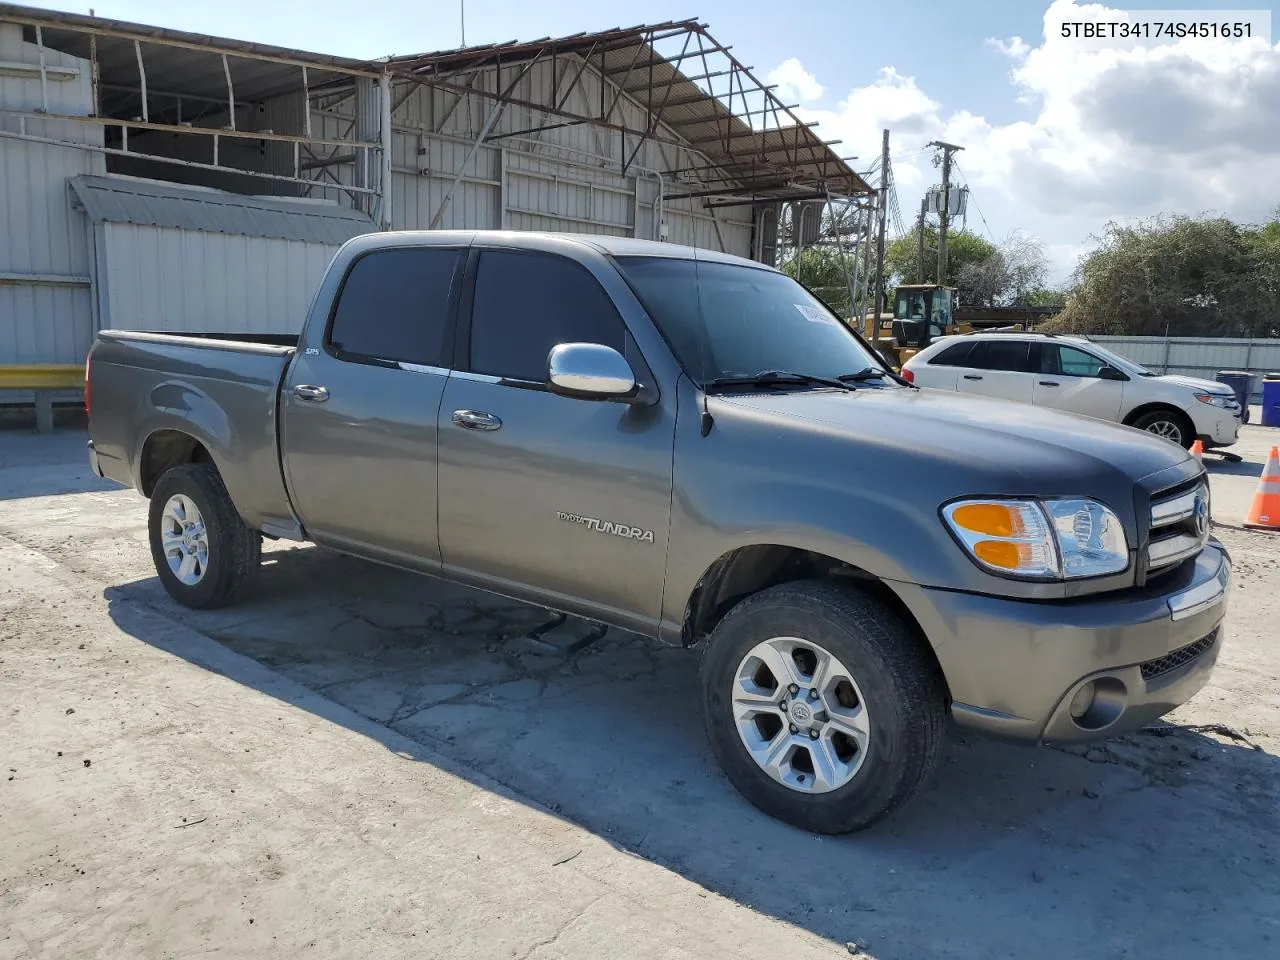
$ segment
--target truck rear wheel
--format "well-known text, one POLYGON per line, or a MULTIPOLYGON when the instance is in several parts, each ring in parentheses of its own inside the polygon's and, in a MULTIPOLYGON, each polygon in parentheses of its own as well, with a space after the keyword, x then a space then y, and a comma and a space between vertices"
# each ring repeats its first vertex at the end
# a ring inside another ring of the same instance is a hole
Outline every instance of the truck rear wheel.
POLYGON ((945 734, 946 694, 940 671, 901 618, 884 604, 861 592, 825 582, 805 581, 773 586, 740 602, 721 621, 708 639, 700 673, 703 718, 714 753, 730 781, 751 803, 772 816, 803 829, 826 835, 861 830, 903 805, 926 783, 940 761, 945 734))
POLYGON ((212 608, 226 605, 252 581, 260 566, 261 534, 247 527, 236 510, 215 467, 205 462, 172 467, 159 478, 152 492, 149 513, 149 538, 153 560, 160 580, 168 594, 179 603, 192 608, 212 608))

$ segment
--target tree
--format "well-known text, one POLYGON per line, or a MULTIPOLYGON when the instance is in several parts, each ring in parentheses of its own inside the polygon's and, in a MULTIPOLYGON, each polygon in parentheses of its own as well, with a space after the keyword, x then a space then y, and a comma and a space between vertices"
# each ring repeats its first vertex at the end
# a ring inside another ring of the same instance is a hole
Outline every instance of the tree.
POLYGON ((1096 249, 1082 260, 1064 311, 1047 327, 1068 332, 1161 336, 1278 336, 1280 327, 1280 217, 1262 226, 1242 226, 1222 217, 1165 216, 1131 224, 1108 223, 1096 249))
MULTIPOLYGON (((1026 294, 1043 288, 1047 274, 1047 259, 1038 240, 1022 232, 1014 232, 999 247, 974 232, 960 230, 949 234, 946 285, 956 287, 962 305, 991 306, 1024 303, 1026 294)), ((886 250, 886 274, 890 288, 906 283, 935 283, 937 274, 937 231, 926 226, 924 272, 922 281, 917 279, 917 239, 914 233, 898 237, 886 250)))
MULTIPOLYGON (((917 282, 932 284, 937 282, 938 233, 935 227, 927 226, 925 232, 924 270, 923 277, 918 279, 917 268, 917 234, 913 231, 898 237, 886 246, 885 263, 886 279, 890 287, 917 282)), ((949 231, 947 245, 948 259, 946 285, 957 286, 961 271, 968 265, 986 261, 997 251, 996 247, 978 234, 965 230, 949 231)))
MULTIPOLYGON (((850 248, 842 252, 838 247, 822 245, 805 247, 799 260, 799 281, 843 317, 850 315, 852 307, 850 299, 848 275, 853 271, 854 251, 850 248)), ((779 266, 780 270, 793 278, 797 277, 797 259, 793 256, 779 266)))

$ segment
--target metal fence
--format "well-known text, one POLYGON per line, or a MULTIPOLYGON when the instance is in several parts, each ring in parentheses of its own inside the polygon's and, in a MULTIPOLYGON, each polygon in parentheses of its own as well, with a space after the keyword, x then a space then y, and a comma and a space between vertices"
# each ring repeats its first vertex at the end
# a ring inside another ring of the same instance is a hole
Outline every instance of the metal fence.
POLYGON ((1280 339, 1145 337, 1123 336, 1091 336, 1089 339, 1160 374, 1179 374, 1213 380, 1219 371, 1228 370, 1249 371, 1254 377, 1252 401, 1261 402, 1261 379, 1265 373, 1280 372, 1280 339))

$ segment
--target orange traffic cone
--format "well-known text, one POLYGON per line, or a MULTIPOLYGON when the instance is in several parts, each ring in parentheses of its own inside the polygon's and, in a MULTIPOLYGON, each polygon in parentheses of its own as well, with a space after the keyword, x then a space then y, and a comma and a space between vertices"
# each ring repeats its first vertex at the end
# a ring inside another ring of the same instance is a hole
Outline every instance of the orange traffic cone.
POLYGON ((1280 447, 1272 446, 1268 460, 1260 477, 1258 486, 1245 524, 1247 528, 1280 530, 1280 447))
POLYGON ((1204 451, 1204 448, 1202 440, 1196 438, 1189 452, 1197 459, 1202 459, 1204 451))

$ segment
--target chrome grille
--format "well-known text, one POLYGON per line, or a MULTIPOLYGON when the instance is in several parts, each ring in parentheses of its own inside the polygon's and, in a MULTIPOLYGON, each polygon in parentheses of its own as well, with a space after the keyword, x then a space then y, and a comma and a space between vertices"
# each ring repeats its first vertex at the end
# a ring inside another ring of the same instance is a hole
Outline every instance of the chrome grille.
POLYGON ((1189 488, 1176 488, 1163 495, 1159 495, 1152 503, 1150 513, 1150 534, 1147 552, 1147 569, 1154 572, 1168 568, 1199 553, 1207 541, 1209 513, 1209 487, 1202 478, 1189 488))

